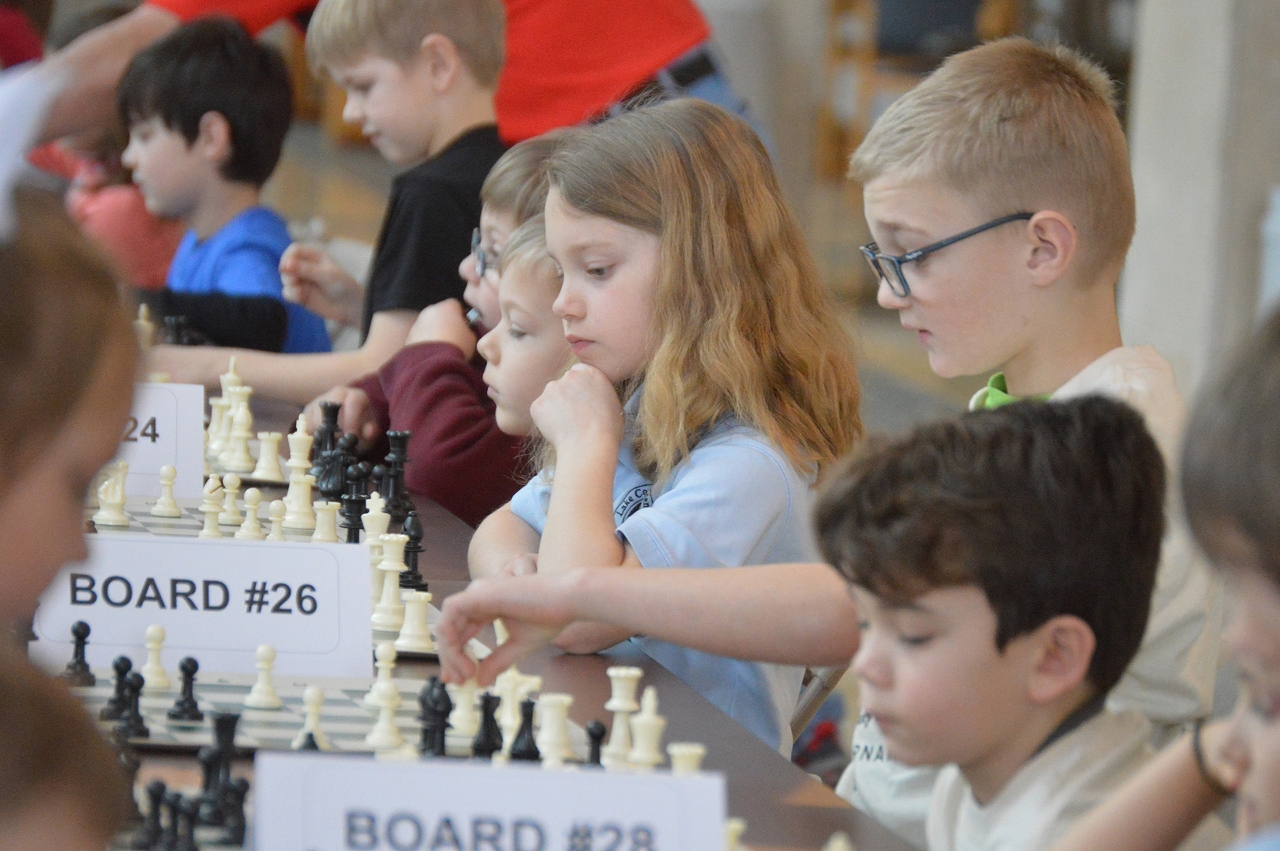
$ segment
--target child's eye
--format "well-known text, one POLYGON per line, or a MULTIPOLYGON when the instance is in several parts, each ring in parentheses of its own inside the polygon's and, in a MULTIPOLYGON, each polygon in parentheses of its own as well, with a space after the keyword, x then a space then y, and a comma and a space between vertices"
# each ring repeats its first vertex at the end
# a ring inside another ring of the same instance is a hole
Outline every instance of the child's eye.
POLYGON ((612 267, 607 266, 590 266, 592 267, 587 267, 586 272, 588 276, 599 278, 604 278, 612 267))
POLYGON ((513 339, 518 340, 527 336, 528 333, 516 327, 512 326, 508 331, 509 336, 513 339))
POLYGON ((1251 700, 1250 707, 1254 714, 1266 721, 1271 721, 1280 716, 1280 701, 1269 695, 1254 695, 1251 700))
POLYGON ((921 647, 929 643, 933 637, 932 635, 917 635, 911 636, 905 635, 901 635, 898 640, 903 644, 910 647, 921 647))

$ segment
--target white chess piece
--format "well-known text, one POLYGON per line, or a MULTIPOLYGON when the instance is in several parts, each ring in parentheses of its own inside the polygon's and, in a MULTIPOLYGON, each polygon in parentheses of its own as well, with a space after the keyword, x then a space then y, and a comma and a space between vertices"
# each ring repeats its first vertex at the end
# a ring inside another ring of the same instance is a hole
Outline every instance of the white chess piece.
POLYGON ((224 491, 221 511, 218 518, 219 525, 238 526, 244 520, 238 507, 237 500, 242 483, 238 475, 233 472, 225 475, 222 480, 224 491))
POLYGON ((388 702, 396 709, 401 705, 402 699, 393 679, 397 655, 393 642, 384 641, 378 643, 375 650, 377 673, 375 681, 363 700, 365 706, 371 708, 379 707, 388 702))
POLYGON ((428 607, 433 595, 428 592, 411 591, 404 596, 405 618, 395 643, 395 649, 399 652, 406 652, 427 654, 437 652, 429 630, 428 619, 428 607))
MULTIPOLYGON (((228 470, 227 464, 238 455, 238 450, 234 445, 233 435, 237 418, 248 427, 244 430, 251 436, 252 432, 252 415, 249 411, 249 399, 253 392, 252 388, 244 385, 236 375, 236 383, 231 386, 223 385, 223 396, 230 401, 230 406, 221 423, 220 436, 222 440, 222 450, 215 461, 228 470), (243 419, 246 414, 248 419, 243 419)), ((248 467, 252 470, 252 458, 248 467)))
POLYGON ((313 685, 309 685, 303 691, 303 702, 305 714, 303 726, 292 742, 291 747, 296 750, 301 749, 305 743, 307 733, 311 734, 320 750, 325 751, 332 749, 320 726, 321 717, 324 701, 324 695, 321 689, 313 685))
POLYGON ((284 528, 299 531, 312 531, 315 526, 315 518, 311 503, 311 487, 316 480, 306 472, 312 467, 309 458, 314 438, 306 431, 306 423, 304 415, 299 415, 295 432, 288 435, 287 440, 290 450, 290 454, 286 464, 290 471, 289 478, 289 487, 284 501, 288 510, 285 517, 284 528))
POLYGON ((226 419, 228 411, 231 405, 231 401, 224 397, 213 397, 209 399, 210 409, 210 422, 206 432, 205 456, 207 461, 216 461, 225 447, 225 441, 223 437, 223 425, 226 419))
POLYGON ((512 744, 522 722, 520 707, 521 702, 533 692, 538 691, 542 688, 542 677, 521 674, 514 665, 499 674, 495 680, 494 690, 500 697, 498 716, 498 722, 504 737, 504 750, 509 753, 512 744))
POLYGON ((248 540, 263 540, 265 536, 259 522, 259 509, 261 501, 261 492, 256 488, 248 488, 245 493, 245 514, 243 522, 240 527, 234 534, 235 539, 248 540))
POLYGON ((150 625, 145 632, 145 644, 147 651, 147 660, 141 671, 144 681, 143 694, 158 694, 168 692, 171 687, 171 683, 164 670, 161 659, 161 654, 165 637, 165 631, 161 625, 150 625))
POLYGON ((741 841, 747 827, 746 823, 743 819, 737 818, 730 818, 725 823, 725 847, 726 851, 748 851, 741 841))
POLYGON ((628 666, 611 666, 606 672, 611 681, 612 690, 610 699, 604 706, 605 710, 614 713, 611 736, 608 742, 602 751, 602 765, 607 769, 620 769, 628 766, 631 747, 629 716, 640 708, 636 700, 636 692, 639 680, 643 673, 640 668, 628 666))
POLYGON ((361 518, 365 534, 365 541, 370 548, 371 568, 371 605, 377 605, 382 595, 384 574, 379 568, 382 557, 381 535, 386 533, 391 518, 383 509, 385 504, 376 490, 370 497, 368 503, 369 511, 361 518))
POLYGON ((700 771, 702 762, 706 752, 705 745, 695 742, 674 742, 667 745, 666 749, 670 760, 672 775, 686 775, 695 774, 700 771))
POLYGON ((202 490, 203 499, 201 509, 207 506, 216 506, 221 512, 223 499, 223 490, 221 481, 218 475, 214 474, 207 477, 202 490))
POLYGON ((365 744, 377 751, 392 750, 403 748, 406 742, 395 723, 395 708, 388 703, 384 703, 379 709, 377 721, 365 738, 365 744))
POLYGON ((409 537, 402 534, 385 534, 380 536, 383 552, 383 558, 379 566, 384 575, 382 595, 374 610, 371 621, 374 629, 387 632, 397 632, 404 623, 404 606, 399 593, 399 574, 408 567, 403 562, 403 551, 409 537))
POLYGON ((282 432, 259 432, 257 436, 259 441, 259 456, 255 467, 250 475, 253 480, 285 483, 286 478, 280 466, 279 446, 283 438, 282 432))
POLYGON ((218 523, 218 517, 221 512, 221 508, 219 505, 206 503, 200 507, 200 511, 204 514, 204 525, 197 537, 209 539, 220 538, 224 537, 218 523))
MULTIPOLYGON (((227 447, 219 457, 219 462, 224 469, 238 473, 249 473, 255 469, 255 460, 250 453, 249 442, 253 436, 252 427, 252 413, 247 403, 237 409, 233 422, 227 447)), ((241 392, 249 390, 249 387, 237 388, 241 392)))
POLYGON ((263 644, 256 649, 256 665, 258 673, 257 679, 243 703, 246 708, 269 710, 279 709, 283 704, 275 692, 271 677, 276 654, 275 650, 271 645, 263 644))
POLYGON ((273 500, 270 506, 269 512, 271 527, 271 532, 267 535, 266 540, 277 541, 282 541, 286 540, 283 531, 284 520, 287 509, 283 500, 273 500))
POLYGON ((476 705, 476 696, 478 689, 475 679, 470 679, 459 685, 448 684, 446 688, 453 702, 453 708, 448 718, 450 728, 457 736, 471 738, 479 731, 481 720, 480 713, 476 705))
POLYGON ((144 355, 150 352, 154 343, 156 327, 152 320, 149 306, 145 303, 139 305, 137 317, 132 323, 140 348, 144 355))
POLYGON ((310 541, 318 543, 339 543, 339 538, 337 532, 337 514, 340 504, 336 502, 320 501, 313 504, 315 515, 315 527, 310 541))
POLYGON ((552 768, 561 766, 573 756, 568 734, 568 711, 573 702, 573 696, 566 694, 544 693, 539 696, 537 704, 541 725, 535 738, 542 760, 543 767, 552 768))
POLYGON ((176 468, 172 465, 163 465, 160 471, 161 495, 149 511, 152 516, 174 518, 182 517, 182 512, 174 497, 174 489, 177 473, 176 468))
POLYGON ((848 834, 842 831, 837 831, 831 835, 826 843, 823 847, 823 851, 855 851, 852 841, 848 834))
POLYGON ((108 468, 110 472, 97 490, 99 509, 92 518, 96 526, 125 528, 130 525, 129 516, 123 511, 126 500, 125 487, 128 470, 128 463, 122 460, 111 463, 108 468))
POLYGON ((643 692, 640 712, 629 719, 633 744, 628 756, 628 760, 632 768, 638 771, 650 771, 664 761, 659 742, 667 724, 666 718, 658 714, 658 700, 656 690, 653 686, 647 686, 643 692))

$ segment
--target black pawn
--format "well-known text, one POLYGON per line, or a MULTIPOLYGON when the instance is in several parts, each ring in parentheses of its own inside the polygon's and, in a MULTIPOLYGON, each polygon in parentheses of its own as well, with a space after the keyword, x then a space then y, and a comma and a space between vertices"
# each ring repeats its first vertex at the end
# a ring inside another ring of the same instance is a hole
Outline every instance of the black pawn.
POLYGON ((128 704, 127 689, 127 676, 132 668, 131 660, 124 656, 119 656, 113 662, 112 666, 115 673, 115 692, 100 712, 99 719, 106 721, 119 720, 124 712, 128 704))
POLYGON ((296 749, 303 751, 319 751, 320 749, 318 742, 317 742, 313 733, 308 731, 305 735, 301 745, 296 749))
POLYGON ((242 777, 238 777, 228 783, 225 792, 223 805, 225 833, 223 840, 224 844, 240 847, 244 845, 246 829, 246 821, 244 809, 245 800, 250 786, 249 781, 242 777))
POLYGON ((134 792, 141 763, 135 752, 125 744, 121 743, 118 753, 118 759, 120 767, 127 781, 127 796, 125 800, 127 812, 126 819, 132 823, 143 822, 143 815, 138 807, 134 792))
POLYGON ((179 664, 182 680, 181 694, 168 714, 169 719, 179 721, 198 722, 203 721, 204 715, 198 706, 198 702, 194 694, 195 676, 199 667, 197 660, 191 657, 184 657, 179 664))
POLYGON ((526 698, 520 703, 521 724, 512 745, 510 752, 510 758, 514 761, 528 761, 535 762, 540 760, 541 756, 535 740, 533 715, 534 717, 535 702, 530 698, 526 698))
POLYGON ((198 798, 181 799, 178 817, 177 840, 172 851, 199 851, 199 846, 196 841, 195 832, 199 822, 199 816, 200 802, 198 798))
POLYGON ((481 697, 481 724, 472 744, 472 755, 477 758, 488 759, 496 752, 501 750, 503 742, 502 734, 496 719, 496 712, 500 699, 496 694, 484 693, 481 697))
POLYGON ((68 663, 61 676, 71 687, 90 687, 96 685, 96 678, 91 672, 85 658, 85 650, 90 631, 89 625, 83 621, 76 621, 70 629, 75 643, 72 660, 68 663))
POLYGON ((342 528, 347 530, 346 543, 359 543, 363 524, 363 517, 367 511, 368 490, 366 486, 371 474, 371 467, 366 463, 362 462, 348 467, 346 472, 347 490, 342 499, 342 528))
POLYGON ((140 702, 144 679, 140 673, 135 671, 127 674, 125 679, 127 696, 127 705, 114 730, 117 737, 123 741, 133 738, 148 738, 150 734, 140 710, 140 702))
POLYGON ((427 585, 422 576, 419 566, 419 558, 424 549, 421 543, 425 534, 423 526, 416 511, 410 511, 404 521, 403 532, 408 538, 404 551, 404 559, 407 569, 401 572, 399 576, 399 584, 402 589, 418 590, 427 591, 427 585))
POLYGON ((183 797, 179 792, 166 792, 163 798, 163 806, 166 818, 162 834, 157 847, 172 851, 177 843, 181 808, 183 803, 183 797))
POLYGON ((202 783, 198 818, 202 824, 218 825, 222 824, 221 799, 220 790, 218 786, 221 767, 221 754, 214 747, 206 746, 199 749, 197 757, 202 773, 202 783))
POLYGON ((129 847, 135 849, 149 849, 155 846, 162 833, 162 804, 166 791, 166 784, 159 779, 150 781, 145 789, 148 807, 144 823, 134 836, 129 847))
POLYGON ((600 766, 603 745, 607 732, 605 725, 599 719, 591 721, 585 729, 589 740, 589 749, 588 764, 594 766, 600 766))

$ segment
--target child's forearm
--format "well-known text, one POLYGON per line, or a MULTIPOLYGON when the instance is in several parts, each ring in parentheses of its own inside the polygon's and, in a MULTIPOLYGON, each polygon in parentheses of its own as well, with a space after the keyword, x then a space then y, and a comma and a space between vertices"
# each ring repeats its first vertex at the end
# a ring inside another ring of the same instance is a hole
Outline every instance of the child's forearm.
POLYGON ((496 575, 507 569, 516 556, 537 554, 539 545, 539 536, 535 530, 519 517, 506 505, 494 512, 481 523, 472 537, 468 551, 468 563, 471 577, 479 579, 496 575))
POLYGON ((577 568, 619 567, 627 554, 617 535, 612 503, 614 476, 617 459, 617 448, 606 443, 591 445, 584 442, 574 447, 572 452, 558 452, 551 495, 539 553, 538 571, 545 573, 560 573, 577 568))

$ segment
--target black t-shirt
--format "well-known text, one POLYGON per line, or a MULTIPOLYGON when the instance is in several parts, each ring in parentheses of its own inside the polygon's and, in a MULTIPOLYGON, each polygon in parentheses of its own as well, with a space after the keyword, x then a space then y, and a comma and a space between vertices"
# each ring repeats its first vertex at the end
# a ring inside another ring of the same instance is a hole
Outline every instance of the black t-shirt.
POLYGON ((386 310, 418 310, 448 298, 460 298, 465 286, 458 273, 459 264, 469 254, 471 234, 479 223, 481 186, 493 165, 505 151, 495 125, 486 125, 466 132, 433 158, 396 177, 376 249, 364 306, 361 337, 367 336, 373 313, 386 310))

